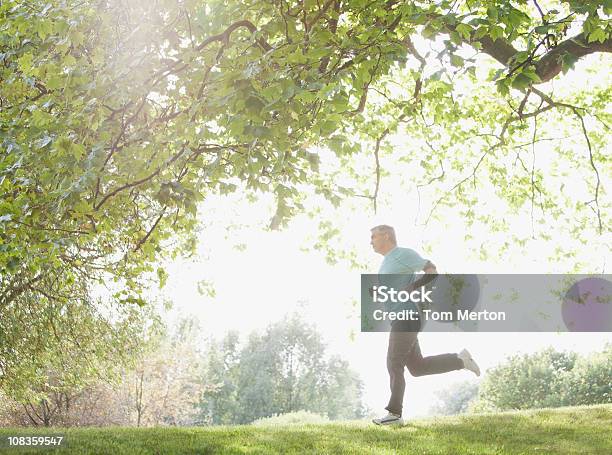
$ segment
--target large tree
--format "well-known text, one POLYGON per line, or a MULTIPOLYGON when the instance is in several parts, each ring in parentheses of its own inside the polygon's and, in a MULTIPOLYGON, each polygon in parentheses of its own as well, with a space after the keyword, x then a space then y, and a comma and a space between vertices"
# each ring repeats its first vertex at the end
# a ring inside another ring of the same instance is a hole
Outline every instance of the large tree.
MULTIPOLYGON (((507 211, 525 211, 531 219, 531 235, 545 237, 565 229, 572 237, 606 233, 608 224, 604 182, 610 162, 605 152, 609 135, 609 81, 607 73, 597 78, 583 69, 587 55, 611 51, 610 1, 369 1, 361 0, 295 1, 51 0, 45 3, 10 0, 0 3, 0 311, 25 308, 27 299, 42 297, 61 307, 67 286, 113 283, 114 299, 143 304, 142 280, 155 270, 155 261, 166 254, 192 250, 197 203, 212 193, 265 191, 274 193, 278 202, 270 227, 277 227, 303 207, 303 195, 312 190, 335 203, 344 196, 364 196, 377 204, 385 164, 413 176, 419 190, 431 190, 430 205, 421 217, 427 223, 451 202, 468 225, 482 221, 495 230, 508 231, 505 214, 485 210, 479 196, 483 190, 495 191, 507 204, 507 211), (552 83, 572 68, 590 78, 587 86, 554 88, 552 83), (556 164, 535 165, 535 145, 552 141, 556 164), (411 138, 410 150, 395 150, 391 139, 396 132, 411 138), (570 176, 577 182, 563 191, 570 176), (371 156, 365 167, 359 156, 371 156)), ((157 280, 164 282, 166 272, 157 268, 157 280)), ((606 69, 611 61, 605 57, 598 67, 606 69)))
MULTIPOLYGON (((1 60, 2 204, 1 227, 2 301, 4 305, 41 278, 41 270, 98 277, 105 271, 127 279, 128 286, 146 270, 172 231, 191 232, 196 202, 212 192, 234 191, 241 181, 247 188, 274 191, 279 201, 275 226, 296 209, 299 183, 308 183, 330 197, 350 191, 315 173, 319 160, 312 145, 327 146, 342 159, 350 158, 366 138, 374 139, 370 151, 376 159, 387 136, 405 122, 413 135, 427 133, 433 143, 443 142, 439 129, 463 119, 471 122, 446 132, 451 142, 483 152, 479 161, 472 162, 468 153, 457 157, 433 148, 423 167, 423 176, 444 177, 446 162, 473 172, 452 188, 457 194, 487 161, 494 172, 496 160, 523 140, 528 123, 553 110, 576 119, 576 128, 584 131, 585 165, 591 169, 593 222, 600 232, 604 229, 602 173, 606 158, 601 148, 606 144, 608 86, 585 97, 581 87, 574 87, 559 100, 545 83, 554 80, 588 54, 611 51, 609 2, 468 1, 410 2, 378 1, 275 2, 73 1, 65 0, 36 4, 9 0, 0 6, 1 60), (463 73, 485 87, 474 95, 454 96, 463 73), (414 44, 429 39, 436 55, 423 56, 414 44), (586 129, 586 116, 599 119, 591 135, 586 129), (492 67, 497 91, 487 80, 492 67), (401 87, 392 91, 391 75, 401 87)), ((546 202, 543 169, 528 170, 525 175, 505 175, 499 170, 490 174, 494 185, 526 184, 530 198, 546 202)), ((381 170, 376 164, 376 188, 367 195, 375 201, 381 170)), ((524 195, 507 191, 507 199, 525 203, 524 195)), ((533 141, 545 140, 534 132, 533 141)))

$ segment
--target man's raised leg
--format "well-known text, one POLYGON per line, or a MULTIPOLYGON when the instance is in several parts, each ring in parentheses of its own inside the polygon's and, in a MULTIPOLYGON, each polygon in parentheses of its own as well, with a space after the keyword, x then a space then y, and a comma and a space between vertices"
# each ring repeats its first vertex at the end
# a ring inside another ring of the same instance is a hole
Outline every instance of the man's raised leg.
POLYGON ((422 356, 418 340, 416 338, 413 347, 410 351, 406 361, 406 365, 411 375, 416 376, 439 374, 462 369, 465 367, 462 359, 457 354, 451 353, 437 355, 424 357, 422 356))

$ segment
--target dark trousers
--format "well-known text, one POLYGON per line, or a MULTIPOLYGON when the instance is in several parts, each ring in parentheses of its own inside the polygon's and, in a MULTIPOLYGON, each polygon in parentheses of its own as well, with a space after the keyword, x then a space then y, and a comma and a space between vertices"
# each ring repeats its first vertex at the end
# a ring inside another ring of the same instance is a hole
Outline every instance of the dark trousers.
POLYGON ((406 367, 412 376, 420 376, 436 374, 462 369, 463 363, 456 354, 444 354, 426 357, 422 356, 418 340, 418 328, 414 331, 403 331, 396 326, 396 331, 393 326, 389 337, 387 357, 387 367, 390 378, 391 399, 385 409, 392 413, 401 415, 405 388, 404 367, 406 367))

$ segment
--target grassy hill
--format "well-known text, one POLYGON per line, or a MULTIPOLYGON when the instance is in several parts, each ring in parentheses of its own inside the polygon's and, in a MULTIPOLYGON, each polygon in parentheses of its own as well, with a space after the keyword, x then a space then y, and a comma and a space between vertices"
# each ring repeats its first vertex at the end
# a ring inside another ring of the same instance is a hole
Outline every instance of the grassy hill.
POLYGON ((302 425, 275 427, 245 426, 182 428, 145 428, 19 429, 0 428, 3 450, 11 454, 40 453, 102 454, 205 454, 246 453, 250 454, 297 453, 454 454, 595 454, 612 455, 612 405, 590 406, 450 417, 412 421, 401 427, 377 427, 366 422, 333 423, 320 425, 302 425), (59 450, 6 449, 6 437, 10 435, 45 435, 59 433, 64 436, 65 445, 59 450))

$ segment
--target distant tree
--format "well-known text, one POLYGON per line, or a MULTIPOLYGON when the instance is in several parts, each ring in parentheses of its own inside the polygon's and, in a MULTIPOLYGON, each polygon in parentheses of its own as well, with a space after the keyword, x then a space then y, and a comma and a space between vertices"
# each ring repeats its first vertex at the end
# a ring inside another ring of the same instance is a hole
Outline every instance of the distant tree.
POLYGON ((573 369, 578 356, 574 353, 558 352, 551 348, 537 353, 510 357, 508 361, 488 371, 480 385, 478 409, 524 409, 544 407, 553 407, 566 405, 561 396, 561 390, 567 374, 573 369))
POLYGON ((182 425, 193 424, 197 410, 195 406, 206 386, 206 382, 202 377, 201 355, 198 349, 199 328, 193 319, 181 321, 174 333, 161 336, 151 342, 149 349, 145 350, 133 370, 129 371, 122 380, 121 392, 132 422, 135 426, 182 425))
POLYGON ((608 403, 612 402, 612 345, 608 344, 603 351, 586 356, 581 356, 572 352, 558 352, 550 348, 537 353, 512 357, 502 364, 488 371, 480 385, 478 399, 470 409, 475 410, 503 410, 608 403))
POLYGON ((471 381, 462 381, 454 384, 438 392, 437 393, 438 402, 430 409, 430 413, 440 415, 451 415, 460 414, 468 412, 470 405, 477 399, 479 386, 477 382, 471 381))
POLYGON ((238 393, 239 389, 238 379, 240 364, 240 350, 238 333, 233 331, 226 334, 224 338, 218 342, 213 341, 205 354, 204 367, 204 376, 210 384, 210 388, 203 393, 203 400, 200 404, 201 410, 200 419, 202 423, 211 424, 233 423, 240 404, 238 393))
POLYGON ((220 371, 215 376, 216 387, 204 393, 202 408, 211 423, 248 423, 260 418, 303 410, 314 412, 335 419, 360 417, 364 412, 361 400, 361 382, 356 373, 349 369, 347 362, 337 357, 327 358, 320 334, 311 326, 301 321, 295 314, 269 326, 263 334, 254 332, 249 337, 244 347, 237 353, 235 334, 225 338, 223 358, 216 352, 209 353, 207 371, 220 371))
POLYGON ((325 413, 331 420, 363 418, 368 414, 369 410, 362 400, 363 384, 358 373, 350 368, 349 363, 338 356, 332 356, 327 363, 327 368, 322 371, 319 380, 319 386, 321 389, 321 393, 316 394, 313 398, 315 404, 314 411, 320 413, 325 413))
POLYGON ((606 403, 612 403, 612 343, 608 343, 603 351, 592 354, 588 356, 579 358, 571 372, 568 376, 562 388, 563 401, 573 405, 584 405, 606 403))

